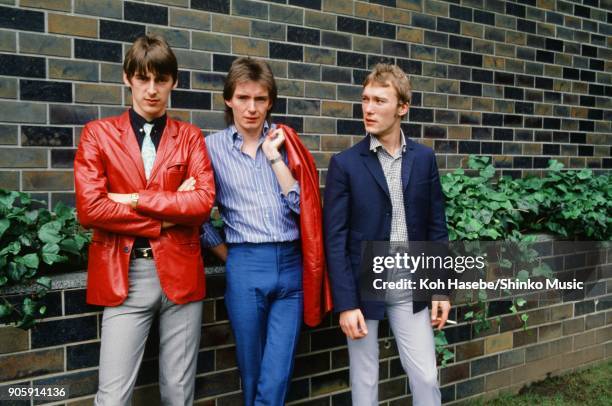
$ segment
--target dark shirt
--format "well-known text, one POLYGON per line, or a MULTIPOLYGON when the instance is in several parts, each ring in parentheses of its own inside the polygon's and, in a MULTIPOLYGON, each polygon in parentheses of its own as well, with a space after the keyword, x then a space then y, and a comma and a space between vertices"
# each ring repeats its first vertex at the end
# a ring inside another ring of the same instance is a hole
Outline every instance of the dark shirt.
MULTIPOLYGON (((166 124, 167 115, 166 114, 149 122, 147 121, 132 109, 130 109, 129 112, 130 122, 138 143, 140 151, 141 150, 145 134, 143 127, 145 123, 154 124, 150 134, 151 138, 157 152, 166 124)), ((146 248, 151 247, 147 238, 137 237, 134 243, 134 248, 146 248)))

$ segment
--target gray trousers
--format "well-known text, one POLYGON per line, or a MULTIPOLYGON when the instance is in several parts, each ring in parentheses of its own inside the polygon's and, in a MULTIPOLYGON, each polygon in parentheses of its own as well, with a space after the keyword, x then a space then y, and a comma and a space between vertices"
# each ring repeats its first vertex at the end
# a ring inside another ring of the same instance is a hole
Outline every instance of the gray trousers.
MULTIPOLYGON (((441 404, 441 396, 438 384, 434 341, 429 309, 427 307, 414 315, 412 311, 412 302, 390 305, 389 303, 386 308, 390 325, 396 340, 402 366, 408 375, 410 388, 412 393, 414 406, 433 406, 441 404)), ((348 346, 350 362, 350 374, 352 397, 352 404, 356 406, 373 406, 378 404, 379 356, 378 329, 379 320, 366 319, 368 333, 366 337, 355 340, 348 338, 348 346)))
POLYGON ((201 328, 202 305, 201 301, 180 305, 174 304, 163 293, 158 278, 154 261, 149 259, 135 259, 130 262, 128 296, 124 303, 115 307, 106 307, 103 312, 99 378, 99 386, 94 402, 95 406, 122 406, 131 404, 132 393, 143 356, 145 345, 153 319, 159 313, 160 352, 159 357, 159 384, 162 405, 192 405, 194 394, 194 383, 201 328))

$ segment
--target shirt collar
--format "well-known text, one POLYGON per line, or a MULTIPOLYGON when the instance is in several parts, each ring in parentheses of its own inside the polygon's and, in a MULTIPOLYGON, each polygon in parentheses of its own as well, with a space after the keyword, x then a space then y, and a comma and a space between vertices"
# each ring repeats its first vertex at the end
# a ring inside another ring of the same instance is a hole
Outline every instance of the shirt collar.
POLYGON ((150 122, 145 119, 141 116, 131 107, 129 111, 130 116, 130 120, 133 128, 139 130, 143 128, 144 124, 148 123, 149 124, 153 124, 153 130, 151 133, 152 135, 154 131, 157 131, 164 127, 166 123, 167 115, 166 113, 160 117, 156 118, 150 122))
MULTIPOLYGON (((381 148, 385 149, 384 148, 381 142, 376 137, 369 133, 370 137, 370 144, 369 148, 371 152, 376 152, 381 148)), ((406 142, 404 134, 402 129, 400 127, 400 139, 401 145, 400 145, 402 153, 404 153, 406 149, 406 142)))
MULTIPOLYGON (((231 136, 231 138, 234 148, 241 150, 244 140, 242 135, 238 131, 234 124, 233 124, 228 127, 228 131, 231 136)), ((275 126, 273 125, 271 126, 268 121, 264 121, 263 129, 262 130, 262 134, 260 135, 259 144, 260 145, 262 144, 269 130, 275 126)))

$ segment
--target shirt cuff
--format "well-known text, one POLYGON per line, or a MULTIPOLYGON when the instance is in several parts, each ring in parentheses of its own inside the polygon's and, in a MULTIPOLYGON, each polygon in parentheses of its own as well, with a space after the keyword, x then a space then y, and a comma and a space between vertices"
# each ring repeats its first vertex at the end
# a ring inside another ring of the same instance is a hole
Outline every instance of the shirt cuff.
POLYGON ((201 229, 200 241, 203 248, 207 248, 214 247, 223 243, 224 242, 216 228, 212 225, 211 221, 204 223, 201 229))
POLYGON ((281 194, 291 210, 297 214, 300 214, 300 189, 299 184, 297 180, 288 192, 287 195, 281 194))

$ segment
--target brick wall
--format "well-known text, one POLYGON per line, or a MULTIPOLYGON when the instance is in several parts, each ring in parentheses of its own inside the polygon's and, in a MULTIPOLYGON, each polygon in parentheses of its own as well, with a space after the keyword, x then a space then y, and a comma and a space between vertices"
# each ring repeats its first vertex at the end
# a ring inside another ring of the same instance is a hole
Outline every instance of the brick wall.
MULTIPOLYGON (((612 358, 612 250, 598 251, 570 244, 553 247, 551 243, 542 243, 542 252, 549 252, 544 260, 553 268, 556 277, 587 281, 586 296, 535 293, 527 296, 528 329, 524 330, 517 316, 509 314, 509 302, 500 300, 491 303, 492 327, 487 331, 476 333, 473 325, 463 322, 445 329, 455 361, 438 371, 444 403, 462 402, 480 396, 494 397, 501 391, 515 392, 525 385, 552 375, 563 373, 612 358)), ((48 311, 45 319, 29 332, 0 325, 0 386, 12 384, 70 385, 71 406, 90 405, 96 389, 101 315, 99 308, 85 305, 85 289, 73 287, 79 282, 73 282, 70 289, 55 290, 47 298, 48 311)), ((348 357, 345 338, 335 318, 328 317, 318 329, 303 328, 298 347, 293 379, 288 400, 290 404, 338 406, 350 404, 348 357)), ((208 297, 204 302, 202 338, 198 362, 196 386, 196 405, 216 406, 241 404, 239 376, 235 359, 235 349, 223 299, 225 280, 223 274, 215 273, 207 276, 208 297)), ((410 397, 407 378, 403 372, 394 340, 387 321, 382 321, 379 332, 380 354, 380 399, 383 406, 405 405, 410 397)), ((135 393, 135 406, 150 406, 158 403, 157 326, 153 325, 135 393)), ((451 319, 462 321, 466 306, 457 306, 452 310, 451 319)))
POLYGON ((370 66, 382 60, 395 62, 413 76, 414 102, 404 129, 412 137, 436 149, 442 171, 466 165, 466 154, 492 155, 496 166, 513 175, 539 171, 551 156, 574 168, 588 167, 603 171, 612 167, 612 1, 502 0, 373 0, 369 2, 344 0, 161 0, 144 2, 111 0, 0 0, 0 187, 28 191, 45 200, 73 202, 72 161, 82 125, 91 119, 120 113, 131 100, 121 81, 121 60, 130 42, 147 31, 163 34, 176 51, 180 65, 180 85, 171 98, 171 115, 198 124, 206 133, 223 127, 222 81, 231 61, 240 54, 268 59, 279 81, 280 95, 275 117, 299 130, 324 174, 330 155, 351 145, 364 134, 359 103, 360 85, 370 66))

